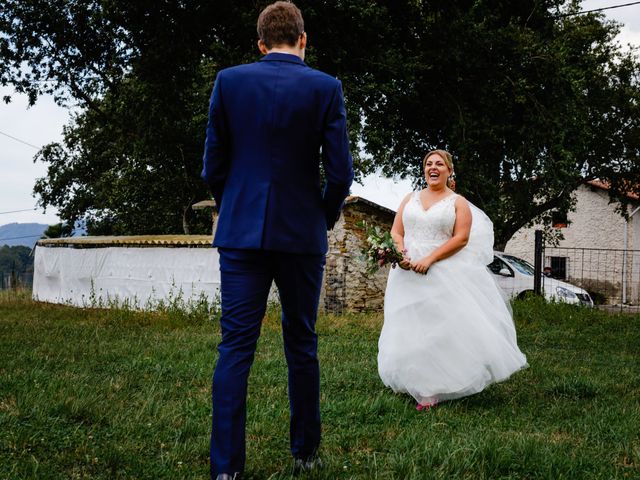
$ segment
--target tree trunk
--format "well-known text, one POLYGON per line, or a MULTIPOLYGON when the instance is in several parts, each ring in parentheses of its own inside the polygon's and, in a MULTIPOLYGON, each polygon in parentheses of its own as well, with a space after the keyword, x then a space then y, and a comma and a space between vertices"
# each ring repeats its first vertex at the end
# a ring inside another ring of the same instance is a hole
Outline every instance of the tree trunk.
POLYGON ((183 233, 186 235, 190 235, 191 233, 189 222, 190 219, 192 214, 191 205, 187 205, 187 206, 183 208, 182 224, 183 228, 183 233))
POLYGON ((494 245, 494 250, 501 252, 504 252, 506 245, 507 242, 501 241, 503 240, 497 240, 496 238, 494 245))

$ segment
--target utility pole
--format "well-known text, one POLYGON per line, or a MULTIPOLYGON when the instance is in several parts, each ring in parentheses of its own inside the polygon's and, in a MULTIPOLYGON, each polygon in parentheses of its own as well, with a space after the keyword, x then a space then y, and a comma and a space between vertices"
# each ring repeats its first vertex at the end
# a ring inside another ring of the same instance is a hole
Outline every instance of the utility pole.
POLYGON ((543 234, 542 230, 536 230, 535 234, 534 261, 534 292, 537 296, 542 294, 542 280, 543 248, 543 234))

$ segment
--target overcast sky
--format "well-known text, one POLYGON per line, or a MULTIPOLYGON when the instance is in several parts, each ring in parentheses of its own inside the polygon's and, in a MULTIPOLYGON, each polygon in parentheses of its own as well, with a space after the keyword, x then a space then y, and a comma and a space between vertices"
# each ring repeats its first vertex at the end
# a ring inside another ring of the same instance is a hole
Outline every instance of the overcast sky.
MULTIPOLYGON (((0 87, 0 98, 5 95, 12 95, 13 101, 9 105, 0 102, 0 225, 16 222, 22 223, 33 222, 49 224, 59 222, 54 209, 48 209, 45 214, 41 209, 24 212, 4 213, 9 211, 31 209, 35 207, 35 200, 31 194, 36 178, 46 175, 45 165, 38 163, 34 164, 33 157, 39 147, 61 139, 62 128, 69 120, 69 111, 57 106, 50 97, 42 97, 34 107, 28 108, 26 98, 16 95, 8 88, 0 87), (10 135, 32 145, 30 146, 5 136, 10 135)), ((410 180, 396 182, 392 180, 373 175, 366 178, 363 185, 354 184, 351 192, 390 208, 395 209, 405 194, 411 190, 410 180)), ((640 4, 622 8, 612 9, 605 12, 608 18, 624 23, 619 39, 621 45, 632 44, 640 47, 640 4)), ((626 3, 630 0, 586 0, 583 4, 583 9, 588 10, 626 3)))

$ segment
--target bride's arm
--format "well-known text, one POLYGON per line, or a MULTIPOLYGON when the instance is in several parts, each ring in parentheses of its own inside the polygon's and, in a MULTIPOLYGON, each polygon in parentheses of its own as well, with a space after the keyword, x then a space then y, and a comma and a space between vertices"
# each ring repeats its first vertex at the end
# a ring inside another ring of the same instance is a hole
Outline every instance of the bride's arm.
POLYGON ((429 255, 412 264, 412 269, 419 273, 426 273, 429 267, 434 263, 440 260, 450 257, 465 247, 468 241, 472 222, 472 214, 468 202, 463 197, 459 196, 455 202, 456 219, 452 236, 449 240, 435 250, 429 255))
MULTIPOLYGON (((405 250, 404 243, 404 227, 402 217, 405 206, 411 196, 410 192, 402 201, 395 216, 391 231, 391 236, 399 252, 403 252, 405 250)), ((401 268, 408 269, 410 268, 410 259, 407 257, 399 264, 401 268)))

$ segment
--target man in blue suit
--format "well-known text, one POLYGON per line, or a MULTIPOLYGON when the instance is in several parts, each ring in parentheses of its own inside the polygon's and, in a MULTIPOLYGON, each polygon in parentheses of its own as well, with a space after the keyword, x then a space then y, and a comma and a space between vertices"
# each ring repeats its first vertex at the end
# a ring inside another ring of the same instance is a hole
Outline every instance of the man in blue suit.
POLYGON ((307 38, 300 10, 293 3, 280 1, 266 7, 258 18, 259 49, 265 56, 256 63, 232 67, 219 72, 211 96, 202 175, 211 190, 219 210, 214 246, 219 250, 221 275, 222 339, 218 347, 219 357, 213 378, 213 423, 211 443, 211 477, 220 480, 239 477, 244 468, 247 382, 271 285, 274 280, 280 296, 290 407, 290 445, 296 470, 308 470, 318 466, 317 450, 320 442, 319 371, 315 326, 327 247, 327 230, 334 226, 353 178, 352 159, 349 151, 344 101, 340 81, 307 66, 304 61, 307 38), (325 185, 321 185, 320 163, 324 167, 325 185))

